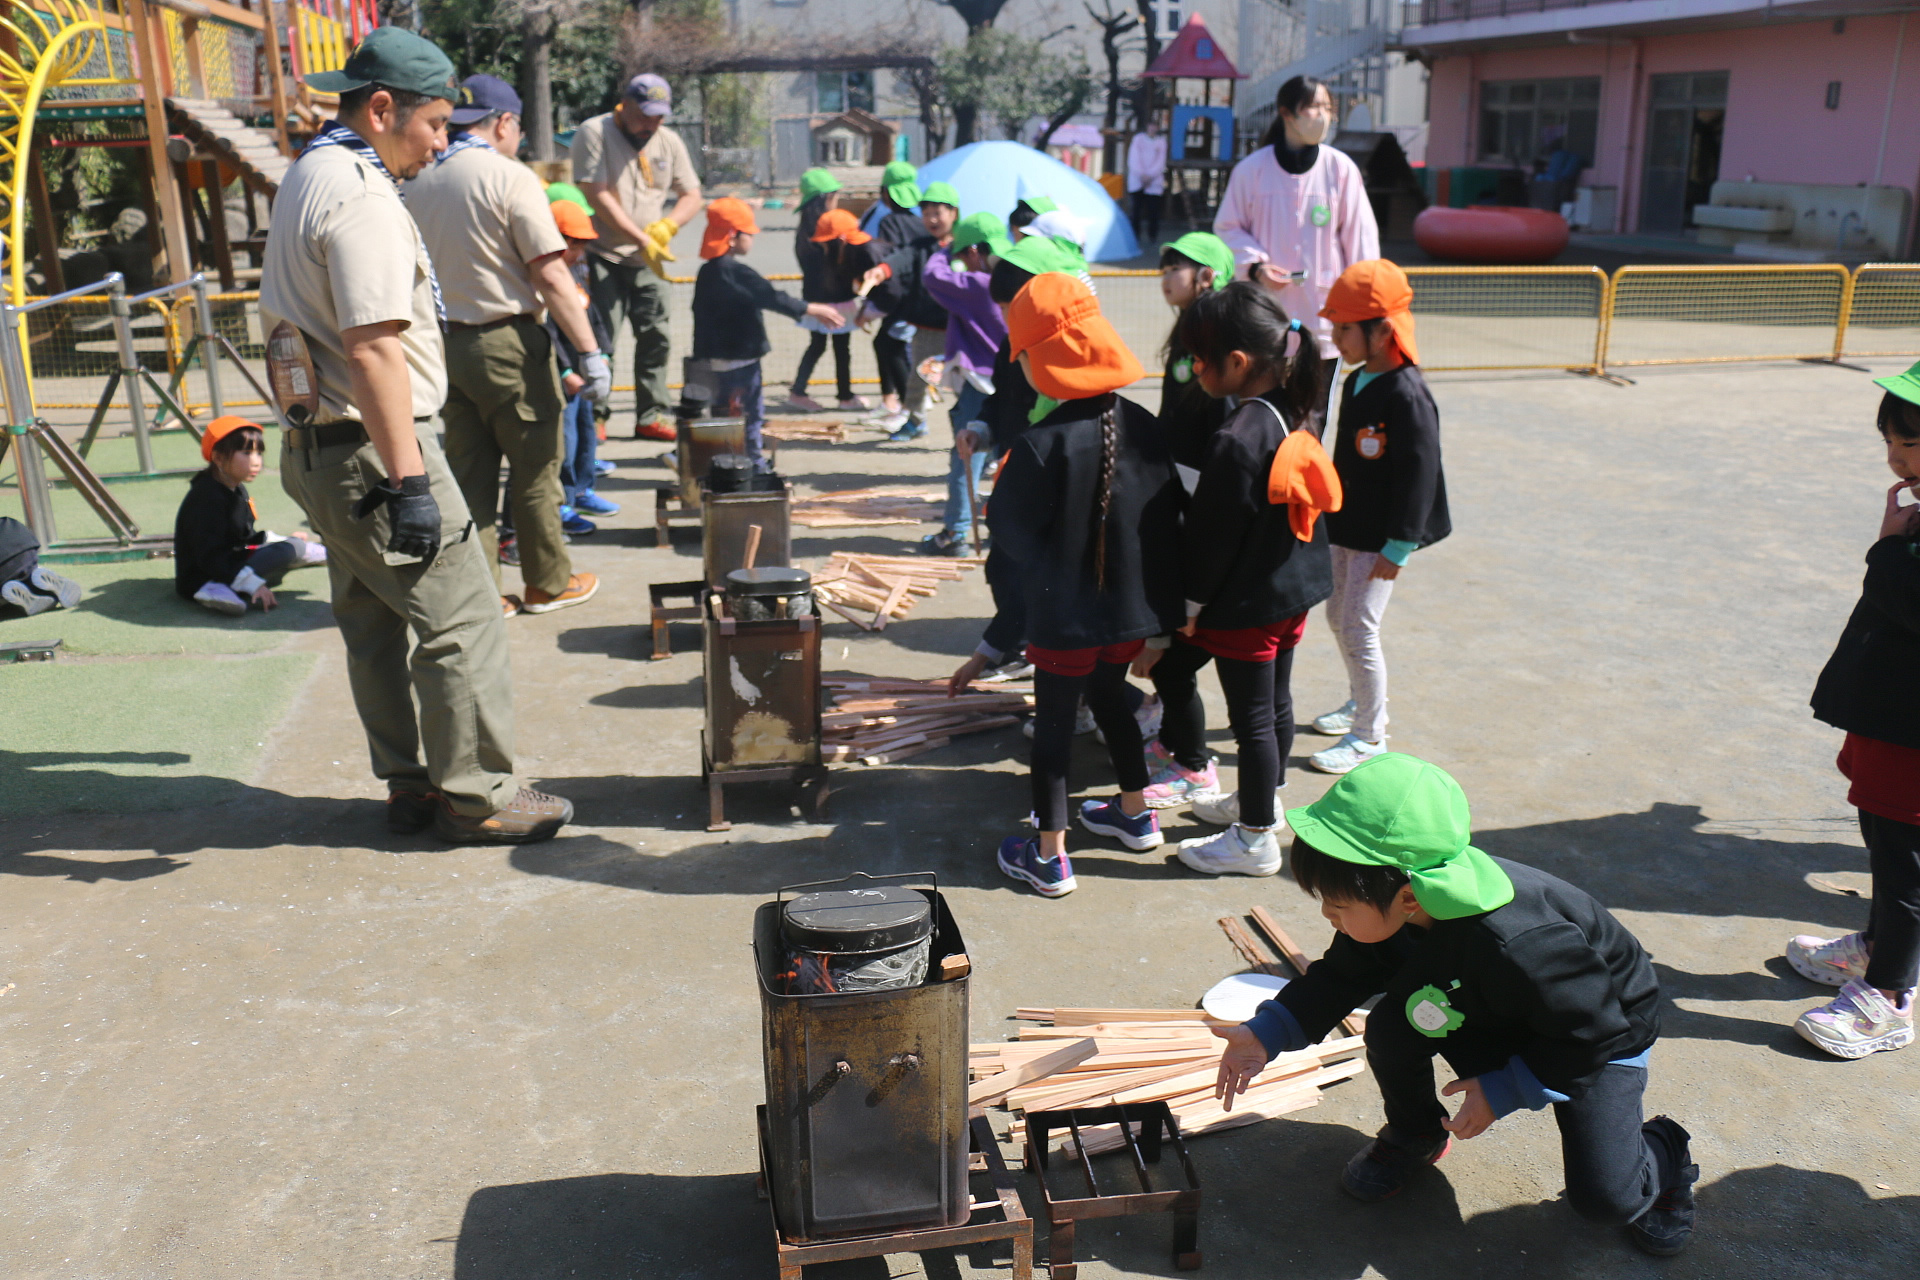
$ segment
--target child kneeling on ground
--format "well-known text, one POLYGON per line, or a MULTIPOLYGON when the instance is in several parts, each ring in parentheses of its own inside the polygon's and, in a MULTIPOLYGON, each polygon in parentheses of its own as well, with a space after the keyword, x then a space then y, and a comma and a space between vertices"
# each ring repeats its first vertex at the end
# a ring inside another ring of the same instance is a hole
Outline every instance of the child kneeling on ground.
POLYGON ((1514 1110, 1553 1107, 1562 1138, 1568 1204, 1590 1221, 1625 1224, 1640 1249, 1662 1257, 1681 1251, 1692 1233, 1695 1179, 1687 1131, 1668 1117, 1641 1120, 1649 1054, 1659 1030, 1659 988, 1649 957, 1635 938, 1598 902, 1575 887, 1530 866, 1490 857, 1470 844, 1469 805, 1454 779, 1434 765, 1402 753, 1383 753, 1353 768, 1317 802, 1291 811, 1293 876, 1338 932, 1327 952, 1243 1025, 1228 1030, 1216 1091, 1228 1106, 1274 1055, 1310 1047, 1369 997, 1382 996, 1366 1023, 1367 1062, 1382 1092, 1387 1124, 1343 1169, 1342 1189, 1366 1203, 1386 1199, 1447 1152, 1452 1138, 1472 1139, 1514 1110), (1457 1075, 1440 1093, 1463 1099, 1452 1118, 1436 1095, 1431 1058, 1438 1053, 1457 1075))
POLYGON ((1801 976, 1842 990, 1832 1002, 1802 1013, 1794 1028, 1804 1039, 1836 1057, 1855 1059, 1912 1044, 1914 989, 1920 978, 1920 507, 1900 505, 1902 491, 1920 493, 1920 363, 1900 375, 1877 380, 1886 391, 1877 416, 1889 467, 1899 479, 1888 491, 1878 540, 1868 549, 1861 596, 1817 685, 1811 702, 1815 717, 1846 732, 1836 766, 1851 783, 1847 801, 1855 807, 1872 874, 1871 906, 1865 931, 1834 938, 1800 935, 1789 940, 1785 957, 1801 976))
POLYGON ((262 472, 265 442, 263 429, 255 423, 231 414, 209 422, 201 441, 201 453, 209 465, 193 476, 175 522, 176 592, 215 612, 233 616, 246 614, 250 601, 269 611, 277 605, 271 588, 292 568, 327 563, 326 548, 299 531, 290 537, 255 528, 257 513, 245 486, 262 472))

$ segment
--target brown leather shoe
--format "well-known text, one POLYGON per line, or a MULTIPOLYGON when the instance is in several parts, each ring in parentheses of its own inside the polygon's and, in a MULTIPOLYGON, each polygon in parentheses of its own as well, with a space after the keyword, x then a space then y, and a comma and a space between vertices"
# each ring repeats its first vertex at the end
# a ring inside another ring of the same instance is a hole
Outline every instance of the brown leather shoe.
POLYGON ((433 821, 438 838, 456 844, 515 844, 535 842, 550 838, 572 819, 574 811, 570 801, 522 787, 507 805, 485 817, 472 817, 455 813, 443 799, 435 808, 433 821))
POLYGON ((677 438, 673 424, 657 419, 637 424, 634 439, 671 442, 677 438))
POLYGON ((436 810, 439 806, 440 794, 434 790, 418 791, 396 789, 390 791, 387 801, 386 818, 389 831, 398 834, 417 834, 433 824, 436 810))
POLYGON ((510 594, 506 594, 501 597, 503 617, 509 619, 517 616, 523 610, 523 603, 520 597, 510 594))
POLYGON ((524 611, 531 614, 543 613, 583 603, 596 594, 599 584, 596 575, 590 573, 572 574, 565 589, 557 594, 551 594, 535 587, 527 586, 523 607, 524 611))

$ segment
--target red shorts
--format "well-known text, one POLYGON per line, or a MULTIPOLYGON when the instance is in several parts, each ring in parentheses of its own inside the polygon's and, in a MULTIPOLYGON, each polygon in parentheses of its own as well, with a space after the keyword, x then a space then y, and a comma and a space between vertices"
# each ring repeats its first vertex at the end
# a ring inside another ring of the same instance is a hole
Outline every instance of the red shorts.
POLYGON ((1899 822, 1920 825, 1920 749, 1909 748, 1848 732, 1836 763, 1840 771, 1851 783, 1847 802, 1859 809, 1899 822))
POLYGON ((1144 638, 1100 647, 1067 650, 1047 649, 1029 644, 1025 651, 1027 661, 1040 670, 1064 677, 1083 677, 1091 674, 1098 663, 1128 664, 1145 648, 1144 638))
POLYGON ((1304 612, 1265 626, 1224 630, 1200 627, 1187 639, 1213 657, 1252 662, 1271 662, 1280 650, 1296 648, 1304 636, 1308 615, 1304 612))

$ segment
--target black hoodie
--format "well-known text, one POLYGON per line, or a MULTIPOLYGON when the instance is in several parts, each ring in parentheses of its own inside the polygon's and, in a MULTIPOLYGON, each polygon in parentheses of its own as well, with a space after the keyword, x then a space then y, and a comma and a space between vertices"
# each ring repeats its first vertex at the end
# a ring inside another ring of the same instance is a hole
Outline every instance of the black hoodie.
POLYGON ((1438 409, 1417 366, 1403 364, 1370 380, 1364 389, 1355 392, 1359 372, 1350 375, 1343 389, 1332 459, 1342 482, 1342 508, 1325 516, 1332 544, 1355 551, 1379 552, 1388 540, 1411 542, 1422 548, 1446 537, 1452 531, 1443 472, 1438 409))
POLYGON ((265 542, 264 534, 255 529, 252 503, 244 485, 229 488, 215 477, 210 467, 194 475, 176 517, 175 539, 176 593, 189 600, 207 582, 230 584, 245 566, 249 554, 265 542))
POLYGON ((1868 551, 1861 597, 1815 687, 1811 707, 1817 719, 1856 735, 1920 750, 1920 539, 1892 536, 1878 540, 1868 551))

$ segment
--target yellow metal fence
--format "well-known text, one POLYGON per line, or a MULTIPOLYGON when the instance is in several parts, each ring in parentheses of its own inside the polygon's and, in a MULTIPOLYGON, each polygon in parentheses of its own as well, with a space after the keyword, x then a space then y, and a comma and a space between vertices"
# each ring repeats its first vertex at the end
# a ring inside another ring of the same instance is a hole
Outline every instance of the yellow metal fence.
MULTIPOLYGON (((1920 356, 1920 264, 1866 264, 1851 272, 1832 264, 1619 268, 1610 276, 1595 267, 1409 267, 1424 368, 1433 371, 1562 369, 1598 375, 1611 368, 1769 360, 1920 356)), ((36 313, 29 319, 29 351, 40 409, 90 412, 119 359, 105 298, 82 298, 36 313)), ((1148 370, 1156 369, 1173 315, 1160 296, 1158 271, 1091 271, 1104 312, 1148 370)), ((135 318, 135 347, 143 364, 157 373, 177 374, 197 326, 192 300, 183 297, 168 305, 148 303, 135 318)), ((211 298, 215 325, 263 383, 266 373, 255 292, 236 292, 211 298)), ((770 407, 780 403, 812 335, 795 325, 768 325, 773 350, 763 359, 770 407)), ((692 350, 691 277, 672 280, 669 329, 676 354, 692 350)), ((869 391, 878 381, 870 334, 855 333, 851 345, 852 382, 869 391)), ((245 411, 265 406, 238 373, 222 377, 226 405, 245 411)), ((206 381, 195 368, 183 376, 182 393, 187 408, 198 415, 208 408, 206 381)), ((810 386, 820 400, 830 400, 836 374, 830 345, 813 371, 810 386)), ((615 356, 616 390, 631 391, 631 338, 622 332, 615 356)), ((791 285, 798 276, 775 275, 769 279, 791 285)))

